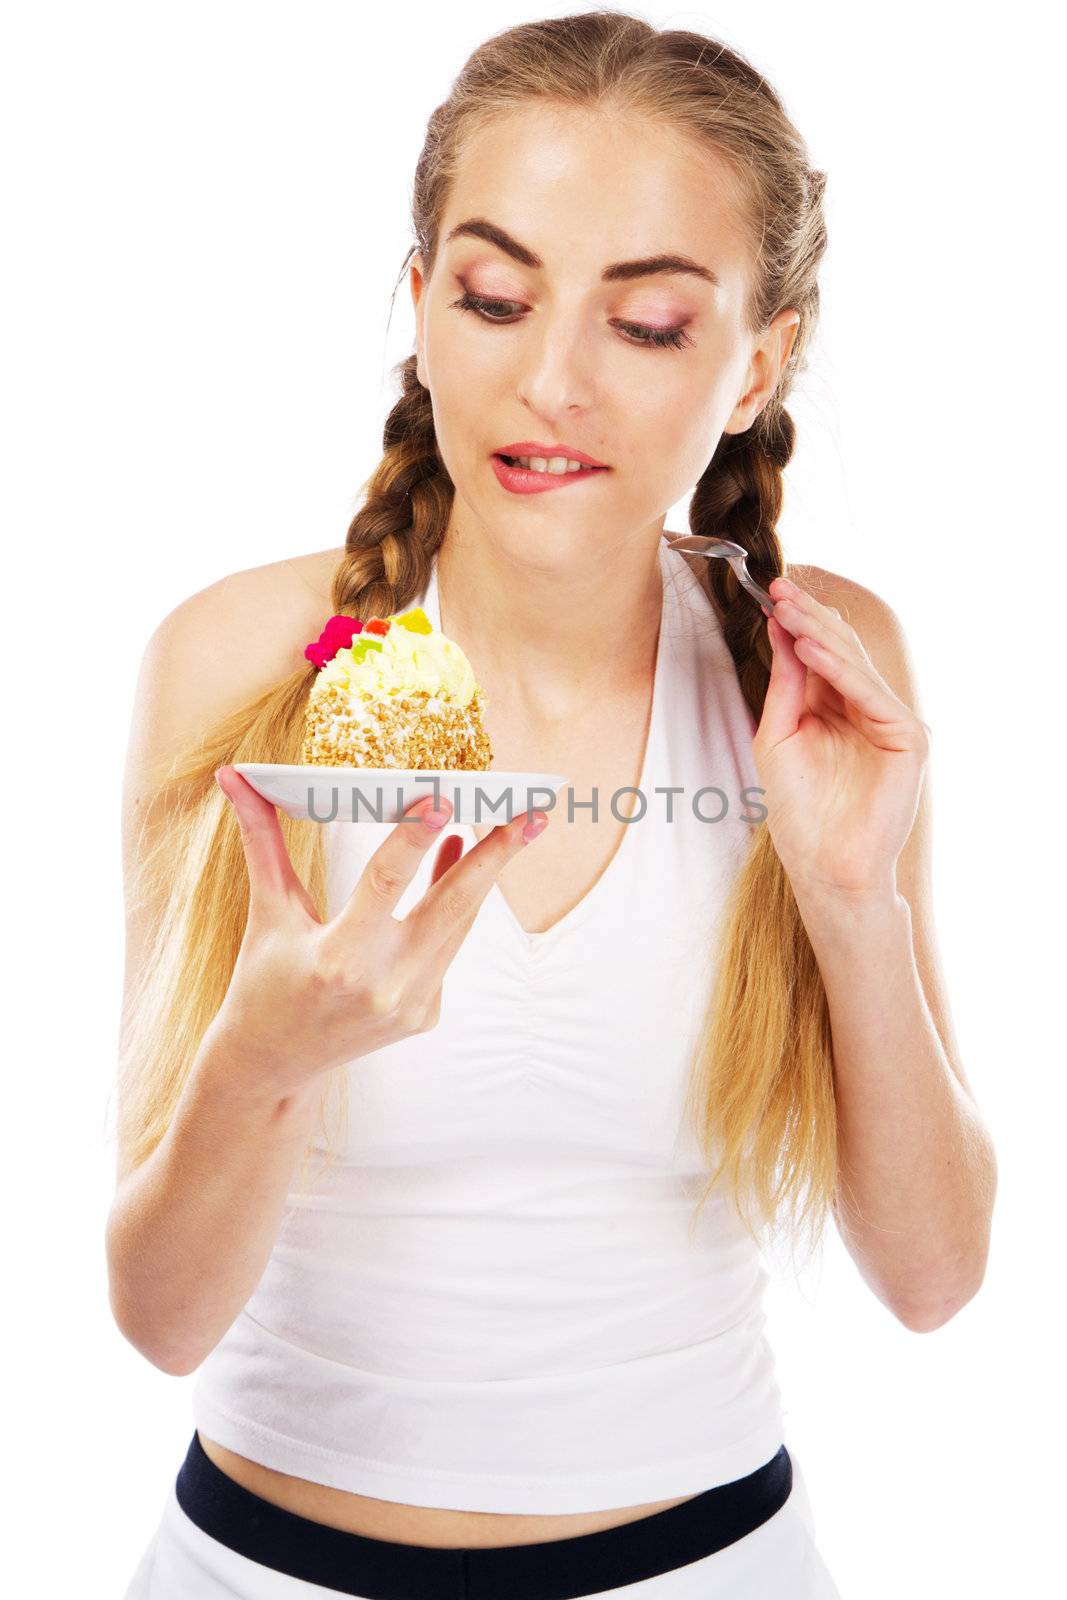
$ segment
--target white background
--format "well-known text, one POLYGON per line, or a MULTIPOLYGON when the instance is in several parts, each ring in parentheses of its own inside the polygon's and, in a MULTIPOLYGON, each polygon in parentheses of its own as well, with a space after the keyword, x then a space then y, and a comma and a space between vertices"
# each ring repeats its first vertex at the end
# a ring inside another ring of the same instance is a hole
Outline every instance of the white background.
MULTIPOLYGON (((119 1596, 155 1524, 190 1437, 189 1379, 165 1376, 125 1343, 110 1319, 102 1241, 114 1174, 110 1121, 123 943, 119 842, 120 783, 135 674, 150 630, 182 598, 231 571, 341 544, 392 402, 387 369, 410 350, 414 324, 406 282, 389 301, 409 239, 407 200, 426 120, 470 50, 492 30, 563 7, 187 3, 25 6, 7 18, 2 42, 5 505, 11 821, 6 877, 15 982, 8 1006, 7 1246, 14 1290, 6 1319, 6 1455, 22 1494, 13 1538, 28 1562, 19 1594, 119 1596)), ((741 4, 642 13, 658 25, 700 28, 741 49, 775 84, 829 182, 822 328, 793 410, 801 441, 787 472, 786 552, 867 584, 894 605, 908 633, 933 742, 937 923, 964 1065, 998 1148, 1000 1184, 987 1282, 961 1314, 932 1335, 906 1332, 867 1289, 835 1233, 801 1289, 777 1274, 767 1307, 791 1437, 804 1462, 822 1550, 846 1600, 1046 1593, 1061 1568, 1062 1426, 1062 1071, 1058 1002, 1063 993, 1059 560, 1062 543, 1061 259, 1046 230, 1059 219, 1062 91, 1054 17, 1024 3, 990 18, 964 5, 741 4)))

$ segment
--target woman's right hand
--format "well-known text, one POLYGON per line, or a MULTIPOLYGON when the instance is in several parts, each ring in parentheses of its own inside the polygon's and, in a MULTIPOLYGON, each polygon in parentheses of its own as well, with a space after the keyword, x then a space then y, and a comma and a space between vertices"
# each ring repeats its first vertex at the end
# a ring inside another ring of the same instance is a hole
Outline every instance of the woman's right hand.
POLYGON ((397 824, 371 856, 344 907, 324 924, 290 860, 275 808, 230 765, 219 768, 215 778, 236 812, 249 876, 249 908, 246 928, 227 993, 208 1031, 257 1086, 283 1098, 309 1092, 317 1079, 338 1065, 435 1026, 439 1018, 443 976, 472 925, 479 908, 502 869, 548 822, 545 812, 525 812, 497 827, 463 856, 461 839, 453 834, 437 852, 430 888, 402 920, 392 912, 452 813, 443 798, 436 825, 427 819, 434 797, 419 799, 403 815, 422 820, 397 824))

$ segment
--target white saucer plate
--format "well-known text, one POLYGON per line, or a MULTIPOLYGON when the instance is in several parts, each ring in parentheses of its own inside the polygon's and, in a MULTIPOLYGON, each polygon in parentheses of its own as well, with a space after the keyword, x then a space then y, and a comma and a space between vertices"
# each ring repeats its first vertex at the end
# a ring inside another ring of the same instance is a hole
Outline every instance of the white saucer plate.
POLYGON ((323 823, 342 819, 358 823, 394 823, 419 799, 428 795, 449 801, 453 812, 450 824, 503 824, 526 810, 547 809, 566 777, 555 773, 498 771, 377 769, 284 764, 233 763, 235 767, 261 795, 292 818, 323 823))

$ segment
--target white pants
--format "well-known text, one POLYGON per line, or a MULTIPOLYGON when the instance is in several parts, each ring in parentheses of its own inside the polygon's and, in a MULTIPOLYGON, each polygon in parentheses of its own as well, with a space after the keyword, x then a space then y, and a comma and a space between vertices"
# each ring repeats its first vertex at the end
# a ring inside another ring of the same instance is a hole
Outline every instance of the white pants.
MULTIPOLYGON (((793 1467, 793 1487, 785 1504, 758 1528, 724 1548, 671 1571, 618 1588, 595 1591, 600 1600, 841 1600, 841 1596, 817 1548, 811 1506, 795 1451, 789 1446, 793 1467)), ((327 1600, 341 1592, 284 1574, 235 1552, 200 1529, 182 1510, 172 1483, 160 1523, 121 1600, 279 1600, 327 1600)))

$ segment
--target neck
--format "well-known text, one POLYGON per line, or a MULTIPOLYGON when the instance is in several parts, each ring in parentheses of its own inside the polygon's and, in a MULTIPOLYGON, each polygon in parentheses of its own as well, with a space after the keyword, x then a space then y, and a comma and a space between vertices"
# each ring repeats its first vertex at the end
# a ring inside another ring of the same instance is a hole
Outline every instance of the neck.
POLYGON ((581 552, 565 563, 540 565, 517 558, 514 551, 488 538, 480 529, 459 528, 452 522, 437 555, 437 583, 441 630, 464 649, 480 682, 495 703, 521 704, 527 712, 550 719, 568 716, 593 698, 603 701, 646 685, 654 666, 662 600, 659 548, 663 535, 661 523, 624 542, 609 554, 581 552))

